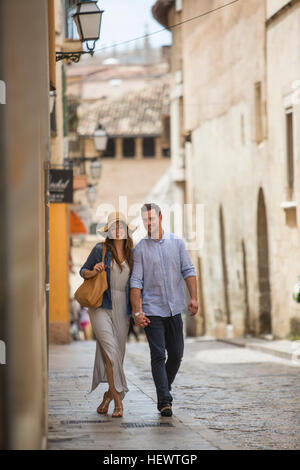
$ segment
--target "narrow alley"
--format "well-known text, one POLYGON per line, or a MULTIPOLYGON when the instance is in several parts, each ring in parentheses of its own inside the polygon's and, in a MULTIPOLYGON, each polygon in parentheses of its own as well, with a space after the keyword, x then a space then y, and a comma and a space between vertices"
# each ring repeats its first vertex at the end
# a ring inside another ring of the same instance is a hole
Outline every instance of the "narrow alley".
POLYGON ((159 451, 195 453, 205 450, 300 450, 300 52, 299 42, 300 0, 4 0, 0 0, 0 425, 0 451, 37 451, 56 459, 55 450, 97 450, 83 456, 110 452, 159 451), (110 398, 113 402, 107 415, 96 413, 101 401, 105 411, 110 398))

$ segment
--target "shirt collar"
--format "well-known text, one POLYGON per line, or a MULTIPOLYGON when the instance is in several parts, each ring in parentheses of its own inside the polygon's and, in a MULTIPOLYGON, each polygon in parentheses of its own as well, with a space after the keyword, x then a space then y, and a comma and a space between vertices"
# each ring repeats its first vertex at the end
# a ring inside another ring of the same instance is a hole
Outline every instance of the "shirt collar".
POLYGON ((164 240, 165 239, 168 237, 166 236, 167 234, 163 228, 162 230, 162 237, 160 241, 159 242, 156 240, 147 235, 146 235, 145 239, 146 238, 150 240, 152 240, 157 243, 162 243, 164 240))
POLYGON ((163 243, 163 242, 166 237, 166 233, 164 229, 162 229, 162 237, 160 241, 154 240, 152 240, 158 243, 163 243))

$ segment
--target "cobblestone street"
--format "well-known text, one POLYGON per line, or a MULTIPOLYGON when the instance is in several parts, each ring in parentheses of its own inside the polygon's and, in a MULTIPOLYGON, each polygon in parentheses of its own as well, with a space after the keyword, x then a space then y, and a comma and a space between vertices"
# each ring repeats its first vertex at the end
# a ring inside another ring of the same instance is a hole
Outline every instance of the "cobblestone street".
POLYGON ((95 346, 93 341, 73 343, 67 346, 50 346, 49 397, 49 449, 100 449, 104 450, 157 449, 300 449, 300 443, 300 367, 293 362, 263 353, 215 341, 207 341, 186 338, 184 360, 173 387, 173 406, 174 414, 172 418, 161 418, 156 408, 154 387, 151 374, 148 344, 144 342, 127 344, 125 367, 129 390, 124 401, 125 414, 122 419, 111 419, 112 407, 108 416, 101 417, 95 412, 106 386, 102 384, 92 395, 86 395, 90 388, 95 346))

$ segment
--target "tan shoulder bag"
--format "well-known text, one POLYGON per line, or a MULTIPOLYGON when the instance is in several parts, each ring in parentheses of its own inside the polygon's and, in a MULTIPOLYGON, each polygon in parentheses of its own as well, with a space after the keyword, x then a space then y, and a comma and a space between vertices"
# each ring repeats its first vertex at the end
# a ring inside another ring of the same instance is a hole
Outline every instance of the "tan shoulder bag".
MULTIPOLYGON (((82 306, 90 308, 98 308, 102 303, 103 299, 103 295, 105 291, 108 287, 107 279, 107 275, 105 270, 102 271, 92 278, 84 280, 84 281, 76 291, 74 295, 76 299, 79 303, 82 306)), ((102 262, 104 262, 104 259, 106 251, 106 246, 103 242, 102 262)))

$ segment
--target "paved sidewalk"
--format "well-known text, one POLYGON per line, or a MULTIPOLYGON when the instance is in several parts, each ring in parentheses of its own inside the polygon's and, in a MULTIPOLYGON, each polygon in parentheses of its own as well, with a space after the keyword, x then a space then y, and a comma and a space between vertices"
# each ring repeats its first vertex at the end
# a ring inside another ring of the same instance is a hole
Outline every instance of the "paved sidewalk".
POLYGON ((126 364, 126 374, 129 391, 124 400, 124 406, 125 412, 123 418, 112 418, 113 403, 107 416, 101 416, 97 414, 96 409, 106 388, 106 384, 101 384, 92 394, 88 394, 91 384, 95 345, 94 340, 84 342, 74 342, 69 345, 50 345, 49 358, 49 422, 48 449, 83 449, 112 450, 199 450, 232 449, 237 448, 211 431, 204 432, 203 427, 195 425, 190 417, 176 416, 169 418, 162 418, 157 410, 149 369, 145 370, 141 369, 137 375, 135 368, 130 366, 130 359, 126 364))
POLYGON ((290 360, 300 365, 300 341, 280 340, 268 340, 259 338, 247 337, 238 338, 219 340, 220 341, 237 346, 244 347, 254 350, 269 354, 285 359, 290 360))

